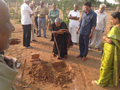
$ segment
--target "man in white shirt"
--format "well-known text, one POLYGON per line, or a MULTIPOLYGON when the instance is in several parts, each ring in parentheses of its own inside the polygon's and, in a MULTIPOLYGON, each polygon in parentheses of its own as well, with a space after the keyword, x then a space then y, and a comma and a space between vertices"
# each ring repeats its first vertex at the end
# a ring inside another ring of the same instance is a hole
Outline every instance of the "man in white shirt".
POLYGON ((107 15, 105 11, 104 11, 106 7, 106 5, 105 4, 101 4, 98 11, 97 9, 95 12, 97 15, 97 24, 95 28, 95 30, 93 36, 90 41, 89 46, 90 48, 94 43, 94 42, 96 38, 95 48, 96 50, 100 50, 99 49, 101 43, 102 33, 105 31, 106 27, 107 19, 107 15))
POLYGON ((79 23, 80 13, 77 9, 78 7, 76 3, 74 6, 74 10, 71 10, 68 15, 69 20, 70 18, 69 26, 69 30, 71 34, 72 42, 76 44, 78 43, 79 39, 79 35, 76 33, 79 26, 79 23))
POLYGON ((27 48, 31 48, 30 44, 31 34, 31 27, 32 21, 31 16, 33 16, 33 12, 29 6, 29 0, 24 0, 24 2, 21 6, 21 23, 23 27, 23 46, 25 46, 27 48))

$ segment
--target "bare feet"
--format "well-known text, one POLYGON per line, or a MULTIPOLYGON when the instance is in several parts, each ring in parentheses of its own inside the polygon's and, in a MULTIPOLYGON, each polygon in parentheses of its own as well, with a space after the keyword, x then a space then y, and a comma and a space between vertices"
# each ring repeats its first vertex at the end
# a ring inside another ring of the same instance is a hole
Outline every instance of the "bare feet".
POLYGON ((83 56, 82 61, 86 61, 87 59, 88 58, 84 57, 83 56))
POLYGON ((97 81, 96 80, 92 80, 92 83, 93 85, 97 85, 97 81))

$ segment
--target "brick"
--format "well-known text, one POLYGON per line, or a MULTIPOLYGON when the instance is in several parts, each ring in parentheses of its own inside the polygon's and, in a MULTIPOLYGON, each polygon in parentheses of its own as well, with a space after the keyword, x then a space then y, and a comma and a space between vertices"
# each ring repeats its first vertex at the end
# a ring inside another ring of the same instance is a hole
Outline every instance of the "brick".
POLYGON ((40 61, 40 58, 36 59, 32 59, 30 60, 31 62, 40 61))
POLYGON ((36 53, 32 53, 31 55, 31 59, 38 59, 40 55, 36 53))

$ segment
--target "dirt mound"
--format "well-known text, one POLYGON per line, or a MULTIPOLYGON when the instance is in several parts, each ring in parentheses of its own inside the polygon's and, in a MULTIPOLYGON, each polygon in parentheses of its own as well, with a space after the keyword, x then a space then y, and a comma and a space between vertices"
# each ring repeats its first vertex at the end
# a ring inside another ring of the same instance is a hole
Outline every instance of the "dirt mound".
POLYGON ((33 65, 30 70, 29 73, 31 77, 32 78, 34 83, 38 83, 40 82, 47 83, 45 82, 51 83, 55 83, 57 85, 63 86, 62 87, 67 85, 67 84, 72 82, 73 75, 71 66, 66 62, 62 61, 50 63, 48 62, 41 61, 41 62, 36 65, 33 65))

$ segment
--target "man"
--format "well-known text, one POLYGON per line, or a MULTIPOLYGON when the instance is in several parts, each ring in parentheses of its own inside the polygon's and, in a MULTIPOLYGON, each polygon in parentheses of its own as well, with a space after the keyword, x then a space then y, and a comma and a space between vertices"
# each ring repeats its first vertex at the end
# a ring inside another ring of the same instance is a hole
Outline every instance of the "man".
POLYGON ((77 10, 78 6, 76 3, 74 6, 74 10, 71 10, 68 15, 69 20, 70 18, 69 26, 69 30, 71 34, 72 40, 73 43, 77 44, 79 40, 79 35, 76 33, 79 26, 79 24, 80 12, 77 10))
POLYGON ((53 51, 53 55, 54 57, 58 56, 58 60, 59 59, 65 60, 67 57, 67 53, 68 49, 71 45, 71 36, 68 30, 67 25, 63 22, 60 21, 60 18, 56 18, 55 21, 56 22, 52 24, 52 34, 54 34, 54 42, 53 51))
POLYGON ((21 23, 23 27, 23 46, 25 46, 27 48, 31 48, 30 44, 31 34, 31 26, 32 22, 31 17, 33 16, 33 12, 29 6, 29 0, 24 0, 24 2, 21 6, 21 23))
MULTIPOLYGON (((31 39, 32 41, 36 41, 34 36, 35 24, 34 20, 34 16, 32 16, 31 19, 32 19, 31 30, 31 39)), ((35 4, 31 3, 29 5, 32 10, 34 9, 34 5, 35 4)))
MULTIPOLYGON (((17 70, 15 68, 15 64, 14 60, 0 54, 0 90, 15 90, 15 89, 13 85, 15 78, 17 74, 17 70)), ((13 32, 15 30, 14 26, 11 24, 10 19, 10 14, 8 10, 7 5, 1 0, 0 1, 0 14, 1 12, 0 19, 0 52, 5 50, 8 49, 11 41, 10 37, 11 38, 12 31, 13 32)))
POLYGON ((48 15, 48 8, 44 6, 44 2, 42 1, 40 1, 40 6, 37 7, 35 11, 37 14, 38 12, 38 33, 37 37, 41 37, 41 25, 42 23, 43 31, 43 35, 46 39, 46 20, 45 16, 48 15))
POLYGON ((95 28, 95 30, 93 34, 93 36, 90 41, 89 46, 90 48, 94 43, 96 38, 95 49, 99 51, 101 49, 99 48, 101 43, 102 34, 105 30, 106 29, 107 17, 106 13, 104 12, 106 5, 105 4, 101 4, 98 11, 97 9, 95 12, 97 15, 97 24, 95 28))
MULTIPOLYGON (((52 24, 56 21, 54 20, 59 17, 59 11, 56 7, 56 4, 54 2, 52 5, 53 9, 49 12, 48 17, 50 20, 51 21, 50 24, 52 24)), ((50 41, 54 41, 54 38, 52 33, 51 37, 52 36, 50 41)))
MULTIPOLYGON (((34 12, 34 19, 35 25, 37 28, 38 30, 38 22, 37 21, 38 17, 36 16, 39 14, 34 12)), ((33 11, 35 11, 36 7, 36 2, 35 1, 31 1, 31 2, 33 5, 33 11)))
POLYGON ((83 61, 86 61, 88 59, 86 57, 88 53, 88 50, 89 38, 91 38, 95 29, 96 23, 96 19, 97 15, 96 14, 91 8, 91 2, 88 2, 88 1, 84 4, 84 8, 85 10, 83 12, 81 19, 79 29, 78 27, 77 33, 77 35, 80 29, 79 45, 80 53, 81 54, 76 57, 79 58, 81 57, 83 61))

